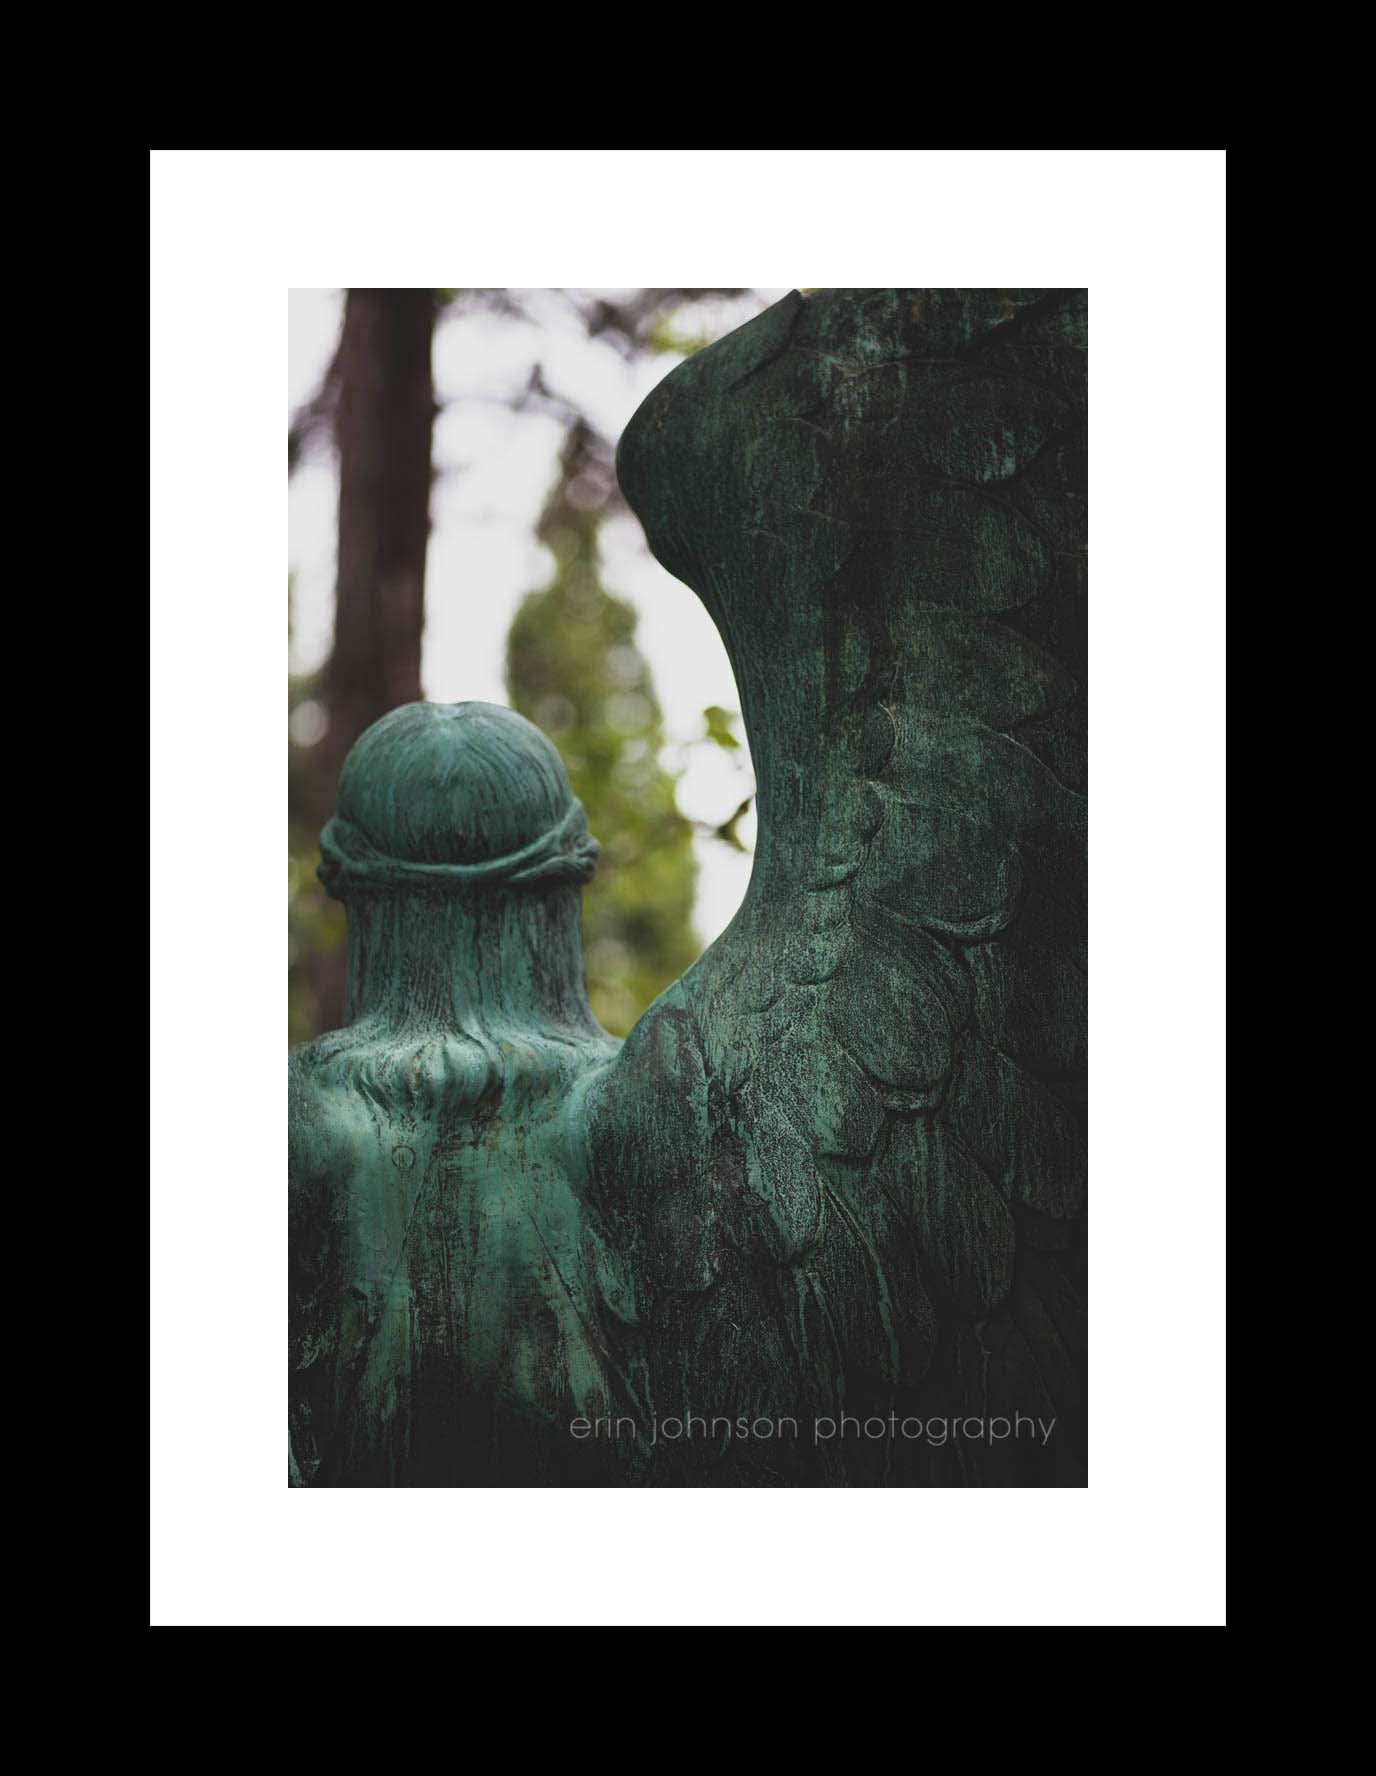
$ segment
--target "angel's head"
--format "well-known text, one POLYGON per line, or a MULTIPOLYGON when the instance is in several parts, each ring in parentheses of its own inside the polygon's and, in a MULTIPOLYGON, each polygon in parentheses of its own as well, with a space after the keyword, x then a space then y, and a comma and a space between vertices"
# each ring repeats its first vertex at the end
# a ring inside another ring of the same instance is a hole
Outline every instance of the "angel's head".
POLYGON ((331 894, 346 901, 367 893, 407 891, 434 896, 585 883, 592 875, 598 850, 558 753, 538 728, 510 709, 478 701, 453 704, 415 703, 394 710, 367 729, 348 755, 341 777, 336 816, 322 836, 322 878, 331 894))
POLYGON ((480 702, 418 703, 395 709, 365 731, 346 758, 334 818, 322 834, 320 875, 328 892, 348 905, 350 929, 350 996, 356 1012, 386 1003, 397 1014, 419 1009, 440 1012, 437 993, 454 1007, 500 1004, 517 1011, 523 999, 536 1011, 582 996, 580 888, 593 875, 598 849, 556 749, 535 726, 510 709, 480 702))

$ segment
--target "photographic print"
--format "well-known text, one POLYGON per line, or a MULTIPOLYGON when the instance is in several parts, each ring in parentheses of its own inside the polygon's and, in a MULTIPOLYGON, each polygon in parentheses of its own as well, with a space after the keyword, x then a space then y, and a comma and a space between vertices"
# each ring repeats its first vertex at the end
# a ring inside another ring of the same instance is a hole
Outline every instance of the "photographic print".
POLYGON ((1083 1488, 1089 1483, 1085 1327, 1087 290, 1080 288, 294 290, 290 736, 289 1484, 290 1488, 1083 1488))

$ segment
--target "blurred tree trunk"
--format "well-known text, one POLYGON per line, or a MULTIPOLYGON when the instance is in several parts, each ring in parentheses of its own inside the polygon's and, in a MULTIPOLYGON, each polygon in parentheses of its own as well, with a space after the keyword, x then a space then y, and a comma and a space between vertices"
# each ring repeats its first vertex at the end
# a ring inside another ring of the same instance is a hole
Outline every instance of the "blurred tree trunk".
MULTIPOLYGON (((328 729, 312 753, 308 793, 311 820, 318 828, 332 813, 339 774, 350 747, 369 725, 394 707, 419 699, 433 424, 436 410, 430 355, 438 302, 432 289, 348 290, 338 360, 338 394, 334 423, 339 465, 338 554, 334 642, 319 694, 329 716, 328 729)), ((318 1027, 321 1032, 342 1025, 344 1008, 344 953, 321 953, 317 967, 318 1027)))
POLYGON ((325 682, 335 776, 349 748, 366 727, 392 708, 419 698, 424 575, 429 526, 432 432, 436 409, 430 361, 437 302, 431 290, 350 290, 347 297, 340 351, 341 386, 336 421, 340 481, 335 638, 325 682))

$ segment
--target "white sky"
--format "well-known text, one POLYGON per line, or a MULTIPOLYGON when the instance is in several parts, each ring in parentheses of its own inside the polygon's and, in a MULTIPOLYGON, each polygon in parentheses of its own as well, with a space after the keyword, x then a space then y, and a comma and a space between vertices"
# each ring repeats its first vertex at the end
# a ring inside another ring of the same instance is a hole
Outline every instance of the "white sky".
MULTIPOLYGON (((483 700, 506 704, 503 668, 506 632, 521 597, 550 579, 553 558, 534 538, 534 524, 555 476, 563 428, 548 414, 510 412, 504 401, 523 388, 536 361, 550 390, 579 406, 613 443, 648 391, 682 360, 670 354, 627 362, 610 344, 588 337, 581 319, 558 293, 526 293, 536 317, 530 322, 482 312, 440 318, 433 347, 436 394, 442 410, 436 422, 422 673, 423 693, 434 701, 483 700)), ((666 723, 665 767, 682 772, 677 799, 686 816, 719 824, 754 790, 748 754, 685 744, 703 736, 702 710, 713 703, 738 711, 739 701, 723 642, 696 596, 653 561, 636 520, 625 516, 602 526, 604 584, 638 611, 637 643, 650 665, 666 723)), ((298 467, 289 495, 289 563, 294 576, 292 670, 309 672, 325 662, 332 634, 337 484, 332 452, 322 444, 298 467)), ((340 290, 289 291, 288 407, 292 412, 315 392, 336 345, 343 303, 340 290)), ((726 926, 745 894, 751 859, 703 834, 694 842, 700 870, 694 921, 704 948, 726 926)), ((683 330, 721 335, 788 292, 780 288, 695 308, 683 330)), ((754 844, 754 810, 739 828, 746 844, 754 844)))

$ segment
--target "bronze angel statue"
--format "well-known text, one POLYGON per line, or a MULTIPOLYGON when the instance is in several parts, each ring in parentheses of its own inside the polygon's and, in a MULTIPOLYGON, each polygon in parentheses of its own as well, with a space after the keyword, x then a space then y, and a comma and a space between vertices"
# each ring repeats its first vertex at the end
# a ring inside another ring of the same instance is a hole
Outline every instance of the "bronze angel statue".
POLYGON ((680 366, 649 395, 620 440, 617 475, 658 559, 705 602, 732 658, 758 783, 759 838, 747 897, 730 927, 618 1043, 594 1021, 584 992, 579 902, 598 850, 552 745, 521 716, 489 704, 407 705, 374 724, 350 754, 322 846, 322 876, 349 915, 349 1024, 291 1055, 291 1484, 298 1486, 626 1485, 1081 1486, 1086 1483, 1084 1309, 1085 839, 1085 292, 885 289, 795 293, 680 366))

